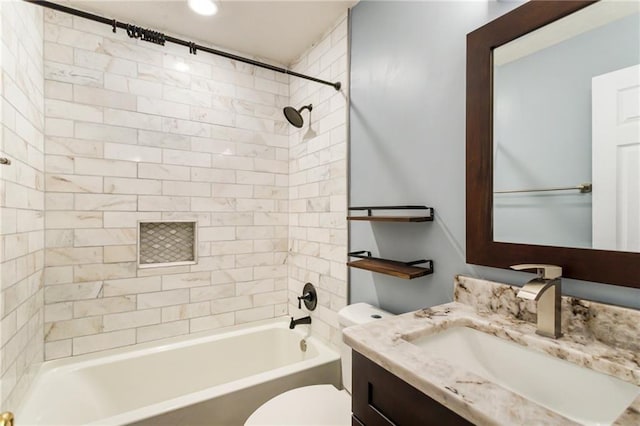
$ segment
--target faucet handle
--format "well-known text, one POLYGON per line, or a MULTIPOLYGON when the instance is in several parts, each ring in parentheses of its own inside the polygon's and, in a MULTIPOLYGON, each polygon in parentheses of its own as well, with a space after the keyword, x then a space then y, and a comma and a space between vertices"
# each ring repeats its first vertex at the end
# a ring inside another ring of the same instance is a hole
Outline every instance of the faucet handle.
POLYGON ((554 265, 542 264, 519 264, 517 265, 512 265, 511 267, 512 269, 521 271, 528 270, 535 270, 539 278, 544 279, 554 279, 558 278, 562 276, 562 267, 554 265))

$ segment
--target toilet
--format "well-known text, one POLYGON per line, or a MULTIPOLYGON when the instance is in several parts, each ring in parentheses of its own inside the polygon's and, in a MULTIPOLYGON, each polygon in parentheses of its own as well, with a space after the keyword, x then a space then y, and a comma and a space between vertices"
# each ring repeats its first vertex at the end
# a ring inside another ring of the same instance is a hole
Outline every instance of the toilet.
MULTIPOLYGON (((273 398, 262 405, 247 419, 245 426, 298 426, 311 425, 318 426, 322 425, 329 426, 351 425, 351 380, 352 352, 350 347, 342 342, 340 346, 341 357, 343 390, 338 390, 335 386, 327 384, 307 386, 285 392, 273 398)), ((365 303, 358 303, 347 306, 338 312, 339 324, 341 329, 354 325, 362 324, 394 315, 365 303)))

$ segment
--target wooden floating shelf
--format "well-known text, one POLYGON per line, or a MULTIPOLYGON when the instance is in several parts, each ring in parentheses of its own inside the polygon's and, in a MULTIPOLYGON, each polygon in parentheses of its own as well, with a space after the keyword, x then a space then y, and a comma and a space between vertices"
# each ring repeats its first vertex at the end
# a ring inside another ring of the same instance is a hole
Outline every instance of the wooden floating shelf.
POLYGON ((346 220, 355 221, 386 222, 400 222, 409 223, 428 222, 434 220, 434 209, 430 207, 413 205, 409 205, 405 206, 392 206, 358 207, 350 207, 349 210, 363 211, 367 211, 367 215, 361 216, 348 216, 346 220), (397 216, 385 215, 375 216, 371 213, 375 210, 426 210, 429 215, 417 215, 397 216))
POLYGON ((347 262, 348 266, 405 279, 413 279, 428 275, 433 273, 433 262, 430 260, 423 260, 412 262, 402 262, 393 260, 371 257, 370 255, 366 256, 360 255, 364 252, 355 252, 348 255, 361 258, 358 260, 347 262), (426 267, 415 266, 418 264, 425 264, 429 265, 426 267))

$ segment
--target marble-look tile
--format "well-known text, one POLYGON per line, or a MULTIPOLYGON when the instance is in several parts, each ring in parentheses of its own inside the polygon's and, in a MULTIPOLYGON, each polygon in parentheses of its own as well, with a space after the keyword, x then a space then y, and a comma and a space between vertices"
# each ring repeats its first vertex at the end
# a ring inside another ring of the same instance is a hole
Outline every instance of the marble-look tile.
POLYGON ((161 339, 186 334, 189 332, 189 320, 181 320, 183 321, 178 321, 143 327, 141 327, 136 330, 137 334, 137 343, 142 343, 148 341, 161 339))
POLYGON ((216 315, 205 316, 191 319, 190 322, 190 327, 192 332, 196 332, 215 329, 231 326, 235 324, 235 318, 234 313, 230 312, 231 313, 227 313, 216 315))
POLYGON ((147 309, 129 312, 109 314, 103 317, 104 332, 134 328, 157 324, 161 323, 161 313, 160 309, 147 309))
POLYGON ((104 332, 95 335, 80 337, 73 338, 73 355, 77 355, 125 346, 131 345, 136 343, 136 330, 132 329, 125 330, 110 332, 104 332))
MULTIPOLYGON (((196 318, 210 315, 210 303, 206 302, 199 302, 193 303, 162 308, 162 322, 169 322, 193 318, 196 318)), ((191 329, 192 333, 195 330, 191 329)))

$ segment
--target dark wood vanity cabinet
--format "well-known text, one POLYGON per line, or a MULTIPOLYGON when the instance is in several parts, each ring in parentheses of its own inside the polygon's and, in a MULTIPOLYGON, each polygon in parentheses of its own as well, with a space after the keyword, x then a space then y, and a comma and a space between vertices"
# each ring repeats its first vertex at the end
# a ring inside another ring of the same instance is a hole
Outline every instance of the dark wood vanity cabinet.
POLYGON ((471 423, 437 402, 391 373, 357 352, 353 351, 353 374, 352 409, 353 415, 352 426, 428 426, 432 425, 443 426, 473 425, 471 423))

